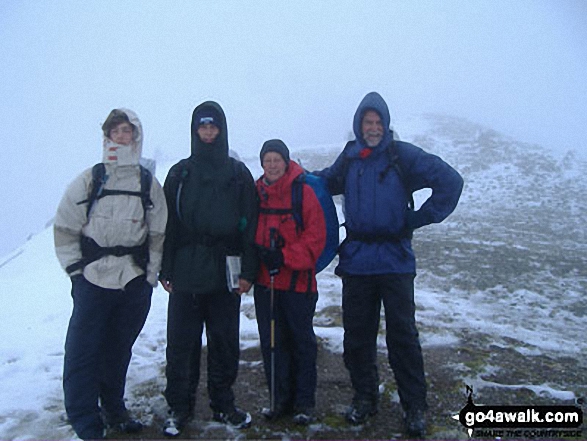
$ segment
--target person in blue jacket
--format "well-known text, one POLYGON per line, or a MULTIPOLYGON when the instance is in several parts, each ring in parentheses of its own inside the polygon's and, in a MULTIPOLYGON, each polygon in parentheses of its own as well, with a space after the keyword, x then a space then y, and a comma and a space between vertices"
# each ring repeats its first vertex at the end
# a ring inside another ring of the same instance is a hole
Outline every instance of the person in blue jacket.
POLYGON ((426 431, 427 390, 422 353, 415 319, 414 282, 416 271, 415 257, 411 245, 412 231, 426 225, 443 221, 456 207, 463 187, 463 180, 458 172, 441 159, 409 143, 395 140, 390 125, 390 114, 386 103, 378 93, 372 92, 365 96, 354 115, 353 128, 356 139, 348 143, 332 166, 314 173, 325 178, 331 193, 344 195, 346 237, 340 248, 338 265, 335 271, 343 280, 342 300, 344 335, 344 363, 349 372, 354 392, 353 401, 345 416, 351 424, 361 424, 378 411, 378 381, 376 340, 379 328, 381 302, 385 307, 386 339, 389 362, 394 374, 404 415, 406 430, 410 436, 424 436, 426 431), (414 210, 411 193, 424 188, 432 188, 432 194, 418 210, 414 210))

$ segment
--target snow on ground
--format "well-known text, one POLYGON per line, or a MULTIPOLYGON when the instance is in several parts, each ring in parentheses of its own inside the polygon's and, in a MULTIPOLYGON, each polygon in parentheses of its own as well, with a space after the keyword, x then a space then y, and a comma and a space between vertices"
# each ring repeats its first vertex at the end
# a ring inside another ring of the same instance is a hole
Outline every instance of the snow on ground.
MULTIPOLYGON (((519 290, 509 294, 502 286, 485 291, 470 292, 454 289, 447 292, 417 291, 418 320, 423 323, 431 323, 443 319, 442 327, 448 338, 452 334, 454 339, 464 329, 496 336, 494 344, 500 344, 500 338, 506 337, 518 340, 533 347, 535 352, 566 352, 570 354, 585 353, 587 349, 587 342, 584 338, 584 318, 571 313, 566 307, 553 308, 552 301, 540 294, 529 290, 519 290), (569 340, 575 344, 569 345, 569 340)), ((422 345, 436 344, 441 336, 423 334, 422 345)), ((568 302, 580 293, 568 293, 564 300, 568 302)))
MULTIPOLYGON (((61 385, 65 335, 72 307, 69 279, 61 269, 54 253, 52 228, 48 228, 23 246, 0 261, 0 283, 4 288, 1 295, 3 307, 0 311, 0 385, 3 397, 0 403, 0 439, 59 439, 76 438, 69 426, 63 423, 64 414, 61 385)), ((129 374, 127 390, 132 391, 134 385, 149 381, 159 376, 165 359, 167 293, 159 286, 153 293, 151 310, 144 328, 134 348, 129 374)), ((259 345, 256 322, 242 315, 241 320, 242 348, 259 345)), ((253 306, 252 294, 243 297, 243 310, 253 306)))
MULTIPOLYGON (((50 227, 13 253, 19 256, 11 260, 9 254, 0 264, 0 284, 4 287, 0 315, 0 387, 4 397, 0 403, 0 439, 59 439, 76 438, 69 426, 63 422, 64 413, 61 387, 64 338, 72 305, 69 280, 59 266, 53 250, 52 231, 50 227)), ((449 344, 458 340, 460 331, 466 329, 494 335, 497 342, 504 337, 516 338, 534 347, 533 351, 560 351, 570 338, 576 343, 572 351, 586 352, 587 344, 583 338, 584 322, 568 313, 549 321, 550 308, 535 306, 544 303, 544 299, 531 291, 520 291, 504 297, 491 292, 466 293, 455 289, 447 292, 439 292, 430 287, 417 290, 418 320, 422 323, 436 323, 441 330, 433 334, 422 333, 423 346, 449 344), (515 320, 501 318, 505 309, 514 312, 515 320)), ((160 287, 154 291, 152 307, 146 325, 135 346, 129 373, 127 391, 134 401, 141 399, 132 395, 133 388, 140 383, 153 382, 162 390, 164 385, 160 367, 164 365, 167 295, 160 287)), ((318 313, 326 308, 340 305, 341 282, 333 273, 333 264, 319 276, 320 297, 317 308, 318 313)), ((316 326, 316 334, 325 341, 325 346, 337 353, 342 352, 342 328, 324 322, 324 326, 316 326)), ((241 322, 241 343, 243 348, 258 345, 257 323, 242 313, 241 322)), ((249 312, 253 307, 252 294, 243 297, 242 309, 249 312)), ((156 402, 153 412, 165 412, 163 397, 156 402)), ((540 389, 540 385, 530 386, 540 389)))

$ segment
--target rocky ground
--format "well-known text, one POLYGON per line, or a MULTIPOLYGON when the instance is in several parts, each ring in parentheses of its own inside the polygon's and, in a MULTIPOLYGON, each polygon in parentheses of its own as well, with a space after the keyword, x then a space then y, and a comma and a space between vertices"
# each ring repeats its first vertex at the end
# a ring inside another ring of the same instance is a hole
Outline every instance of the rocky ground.
MULTIPOLYGON (((554 399, 550 394, 517 385, 524 384, 548 384, 555 388, 574 386, 575 390, 587 396, 587 364, 574 358, 542 355, 521 357, 516 350, 492 345, 490 336, 471 333, 457 346, 442 346, 423 348, 429 386, 428 439, 469 439, 464 429, 453 417, 465 406, 467 397, 465 387, 467 378, 479 378, 487 382, 481 390, 475 391, 475 402, 508 405, 530 404, 539 405, 575 404, 574 400, 554 399)), ((200 387, 195 419, 181 436, 188 439, 402 439, 402 420, 395 385, 384 355, 380 355, 379 363, 383 392, 379 414, 361 426, 349 426, 341 416, 352 397, 349 379, 340 354, 335 354, 321 345, 318 359, 319 387, 317 393, 318 422, 307 427, 297 426, 287 419, 268 423, 257 411, 268 404, 269 400, 258 348, 243 351, 239 377, 235 390, 239 406, 252 413, 254 420, 251 429, 236 431, 211 421, 211 412, 207 405, 205 387, 200 387)), ((148 409, 135 402, 134 414, 150 424, 136 439, 160 439, 164 415, 140 414, 148 409)), ((160 384, 154 384, 151 390, 146 386, 142 393, 145 400, 161 394, 160 384)), ((200 385, 206 385, 204 377, 200 385)))
MULTIPOLYGON (((520 335, 486 327, 475 328, 459 322, 459 317, 475 314, 475 310, 447 311, 431 306, 423 298, 418 300, 420 328, 429 390, 428 439, 469 439, 467 432, 452 416, 458 413, 467 403, 466 385, 473 385, 475 404, 514 405, 574 405, 578 397, 587 397, 587 359, 582 348, 572 348, 574 335, 570 332, 568 345, 550 350, 539 349, 532 339, 525 339, 520 335), (434 337, 449 332, 450 338, 444 344, 434 344, 434 337)), ((465 305, 467 293, 477 293, 499 313, 501 309, 511 308, 510 314, 501 314, 504 321, 522 320, 526 328, 538 338, 543 331, 537 326, 545 320, 556 320, 555 306, 565 311, 568 319, 583 320, 586 312, 586 299, 565 300, 564 291, 587 289, 583 260, 573 253, 557 253, 534 246, 523 252, 511 248, 498 241, 472 244, 457 240, 448 225, 422 233, 413 241, 422 268, 416 284, 446 294, 439 299, 441 303, 457 295, 454 306, 465 305), (530 288, 532 294, 518 295, 520 290, 530 288), (545 316, 534 317, 534 309, 545 316), (565 287, 561 289, 561 280, 566 280, 565 287)), ((340 353, 334 351, 326 340, 320 339, 318 363, 319 383, 317 394, 318 422, 307 427, 298 427, 287 419, 269 423, 257 412, 269 402, 259 347, 243 350, 238 380, 235 389, 238 405, 252 413, 254 420, 251 429, 236 431, 212 422, 205 389, 205 376, 201 379, 196 417, 181 437, 193 439, 402 439, 402 418, 394 380, 387 363, 385 349, 381 346, 379 361, 382 397, 379 414, 361 426, 351 426, 344 421, 343 414, 352 397, 350 381, 340 353)), ((164 385, 164 374, 162 366, 160 378, 134 390, 133 412, 149 425, 138 438, 149 439, 160 438, 165 406, 161 395, 164 385)), ((322 326, 329 326, 341 333, 341 307, 334 304, 319 311, 316 320, 322 326)))

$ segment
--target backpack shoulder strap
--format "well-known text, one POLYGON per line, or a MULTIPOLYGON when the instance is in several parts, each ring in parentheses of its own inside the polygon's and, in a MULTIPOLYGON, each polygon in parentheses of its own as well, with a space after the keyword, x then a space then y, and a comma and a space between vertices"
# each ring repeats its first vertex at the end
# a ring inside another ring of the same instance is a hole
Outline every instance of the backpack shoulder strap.
POLYGON ((88 218, 93 207, 97 199, 100 198, 104 188, 104 186, 108 178, 105 167, 104 163, 100 163, 95 164, 92 168, 92 179, 87 199, 78 203, 81 204, 87 202, 86 214, 88 218))
POLYGON ((297 235, 299 234, 305 229, 303 217, 303 187, 305 183, 305 174, 301 174, 292 181, 291 190, 291 208, 278 209, 274 208, 267 208, 259 207, 259 213, 275 215, 284 215, 291 214, 295 222, 297 235))
POLYGON ((146 211, 153 207, 153 203, 150 197, 150 192, 152 184, 153 177, 151 172, 144 166, 140 165, 140 170, 141 192, 141 200, 143 205, 145 220, 146 218, 146 211))
POLYGON ((390 144, 386 149, 387 154, 389 161, 388 165, 380 175, 380 181, 384 179, 385 175, 393 168, 396 172, 404 188, 404 191, 408 200, 408 205, 411 210, 414 210, 415 205, 412 191, 411 191, 406 174, 403 168, 398 154, 395 139, 390 144))
MULTIPOLYGON (((249 183, 249 177, 251 174, 245 163, 233 157, 228 157, 232 163, 233 174, 233 178, 237 193, 237 196, 242 203, 246 203, 243 193, 245 189, 249 183)), ((254 194, 257 194, 256 190, 254 194)))
POLYGON ((291 198, 292 202, 292 215, 296 224, 296 230, 299 235, 305 228, 303 217, 303 187, 305 183, 305 174, 301 174, 293 180, 292 185, 292 194, 291 198))
POLYGON ((241 161, 237 159, 230 157, 230 161, 232 162, 233 174, 233 178, 237 188, 239 198, 244 187, 246 182, 246 176, 249 172, 245 164, 241 161))
POLYGON ((88 218, 96 201, 102 197, 109 195, 117 195, 124 194, 140 196, 144 210, 144 214, 146 217, 146 211, 153 206, 150 196, 150 192, 152 184, 152 174, 148 169, 140 165, 140 174, 141 188, 140 192, 124 190, 105 190, 104 187, 108 177, 104 163, 96 163, 92 169, 92 178, 87 199, 79 202, 78 206, 84 203, 88 203, 86 214, 88 218))
POLYGON ((346 178, 351 160, 348 155, 348 149, 352 147, 351 146, 355 144, 356 140, 352 140, 347 142, 342 152, 343 158, 343 168, 341 176, 342 175, 346 180, 346 178))
POLYGON ((188 165, 188 160, 184 159, 177 164, 178 170, 174 173, 173 178, 173 183, 175 188, 174 192, 172 188, 172 194, 175 193, 175 207, 177 216, 180 221, 182 220, 181 213, 181 193, 185 182, 188 176, 190 171, 188 165))

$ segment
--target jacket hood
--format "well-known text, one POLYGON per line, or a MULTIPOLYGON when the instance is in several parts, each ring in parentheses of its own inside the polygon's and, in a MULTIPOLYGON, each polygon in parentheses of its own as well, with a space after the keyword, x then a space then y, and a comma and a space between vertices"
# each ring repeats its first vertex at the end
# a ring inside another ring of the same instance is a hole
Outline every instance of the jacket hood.
POLYGON ((384 130, 384 134, 381 143, 377 146, 375 148, 388 145, 392 138, 392 133, 389 129, 390 125, 390 113, 387 105, 383 98, 376 92, 369 92, 363 99, 359 105, 355 113, 353 123, 353 130, 357 141, 362 147, 366 147, 362 134, 361 125, 363 117, 368 110, 375 110, 381 117, 384 130))
POLYGON ((223 110, 219 104, 213 101, 206 101, 195 108, 192 114, 191 131, 191 155, 195 158, 202 157, 202 160, 211 153, 215 156, 219 155, 228 158, 229 147, 228 144, 227 127, 226 118, 223 110), (207 107, 208 107, 219 116, 219 127, 220 131, 218 136, 212 144, 207 144, 202 142, 197 132, 198 128, 198 124, 196 120, 196 114, 207 107))
POLYGON ((142 125, 138 117, 134 111, 124 108, 114 109, 126 114, 130 122, 134 127, 133 141, 127 146, 116 143, 109 138, 104 133, 103 138, 103 158, 102 162, 106 164, 122 166, 127 165, 138 165, 142 155, 143 133, 142 125))

